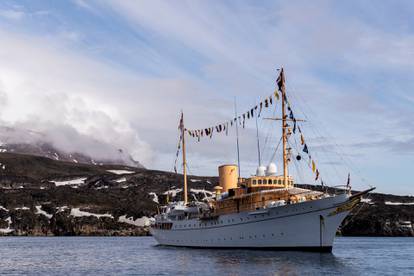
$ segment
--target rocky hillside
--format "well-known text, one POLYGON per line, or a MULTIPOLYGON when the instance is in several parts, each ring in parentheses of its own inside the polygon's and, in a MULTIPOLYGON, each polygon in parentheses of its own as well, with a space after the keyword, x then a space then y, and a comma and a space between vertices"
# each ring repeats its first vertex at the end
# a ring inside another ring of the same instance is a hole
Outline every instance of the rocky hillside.
MULTIPOLYGON (((182 195, 182 176, 172 173, 118 165, 93 165, 59 161, 43 157, 6 153, 0 153, 0 234, 7 235, 147 235, 151 216, 155 214, 160 203, 165 201, 167 191, 178 200, 182 195)), ((414 198, 372 193, 355 211, 354 214, 348 217, 341 228, 341 235, 398 236, 414 236, 411 222, 414 222, 414 198)), ((195 200, 201 200, 212 195, 210 191, 217 183, 217 179, 212 177, 189 176, 191 197, 195 200)), ((316 186, 310 186, 314 189, 321 189, 316 186)))
MULTIPOLYGON (((182 179, 175 174, 119 165, 91 165, 57 161, 42 157, 15 154, 11 153, 0 153, 0 234, 7 235, 144 235, 148 233, 149 218, 157 212, 157 202, 165 199, 164 191, 171 189, 173 194, 178 191, 175 186, 182 186, 182 179)), ((200 188, 200 191, 193 190, 195 196, 201 199, 210 194, 208 191, 204 192, 204 184, 211 188, 209 178, 196 178, 192 189, 200 188)))

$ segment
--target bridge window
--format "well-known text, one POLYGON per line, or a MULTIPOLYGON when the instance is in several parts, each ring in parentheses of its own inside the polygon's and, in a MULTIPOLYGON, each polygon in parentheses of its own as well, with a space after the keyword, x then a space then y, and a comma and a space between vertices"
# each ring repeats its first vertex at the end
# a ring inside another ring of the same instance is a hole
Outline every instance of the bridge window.
POLYGON ((258 183, 259 185, 262 184, 262 180, 258 180, 258 183))
POLYGON ((265 178, 263 181, 263 184, 267 184, 267 180, 265 178))
POLYGON ((252 180, 252 184, 255 185, 256 185, 257 181, 256 180, 252 180))

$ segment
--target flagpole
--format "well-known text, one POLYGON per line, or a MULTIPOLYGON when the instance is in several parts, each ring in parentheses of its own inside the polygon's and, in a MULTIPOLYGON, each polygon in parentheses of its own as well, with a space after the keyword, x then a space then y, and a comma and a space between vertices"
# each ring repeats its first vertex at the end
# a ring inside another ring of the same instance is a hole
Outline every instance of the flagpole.
POLYGON ((185 139, 185 135, 184 118, 183 111, 181 114, 181 120, 180 124, 182 139, 182 149, 183 167, 184 186, 184 204, 187 205, 188 201, 187 182, 187 170, 186 166, 187 166, 186 162, 186 158, 185 139))

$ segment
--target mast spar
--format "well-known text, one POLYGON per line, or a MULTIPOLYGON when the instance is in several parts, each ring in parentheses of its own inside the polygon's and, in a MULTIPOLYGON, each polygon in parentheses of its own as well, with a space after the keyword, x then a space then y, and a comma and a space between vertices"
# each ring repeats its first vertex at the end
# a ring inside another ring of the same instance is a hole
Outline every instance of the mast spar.
POLYGON ((183 112, 181 112, 180 128, 181 132, 182 140, 181 138, 182 144, 182 150, 183 168, 184 188, 184 192, 183 190, 184 196, 184 204, 186 205, 188 202, 187 182, 187 168, 186 159, 185 140, 185 136, 184 117, 183 112))
POLYGON ((281 80, 282 106, 282 132, 283 152, 283 175, 285 180, 285 182, 288 177, 288 161, 287 142, 287 134, 288 126, 286 122, 287 117, 285 107, 285 99, 286 95, 285 84, 284 70, 282 66, 280 76, 281 80))

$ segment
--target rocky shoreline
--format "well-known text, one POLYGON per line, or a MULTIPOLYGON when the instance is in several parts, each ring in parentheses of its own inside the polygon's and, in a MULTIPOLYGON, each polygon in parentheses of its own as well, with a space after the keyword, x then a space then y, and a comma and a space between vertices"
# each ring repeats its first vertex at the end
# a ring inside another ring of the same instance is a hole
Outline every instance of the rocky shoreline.
MULTIPOLYGON (((0 171, 0 235, 29 236, 148 236, 150 218, 156 214, 160 203, 165 201, 167 189, 178 200, 181 196, 182 178, 177 174, 131 167, 111 165, 101 166, 78 164, 52 160, 47 158, 7 153, 0 153, 0 163, 6 165, 0 171)), ((413 228, 414 216, 414 197, 372 193, 348 216, 338 231, 339 236, 414 236, 413 228)), ((189 176, 191 198, 201 200, 211 195, 211 191, 218 181, 215 177, 207 177, 189 176)), ((298 185, 305 187, 320 190, 319 186, 298 185)))

